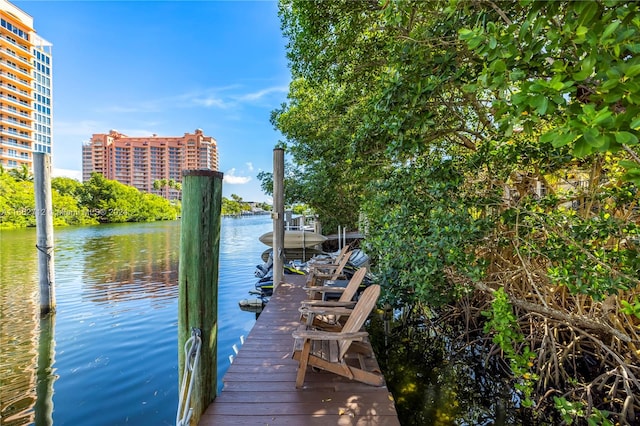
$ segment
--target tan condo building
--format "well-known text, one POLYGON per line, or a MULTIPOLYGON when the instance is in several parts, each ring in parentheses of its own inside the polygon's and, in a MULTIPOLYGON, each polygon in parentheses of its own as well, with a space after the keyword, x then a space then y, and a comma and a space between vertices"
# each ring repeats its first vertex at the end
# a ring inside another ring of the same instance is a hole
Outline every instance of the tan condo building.
POLYGON ((19 8, 5 0, 0 0, 0 166, 5 169, 19 168, 26 166, 29 170, 33 170, 33 152, 40 152, 52 154, 53 141, 52 128, 52 44, 37 35, 33 27, 33 18, 19 8))
POLYGON ((181 199, 181 191, 176 188, 176 183, 182 183, 182 171, 198 169, 218 170, 219 161, 216 140, 212 137, 204 135, 202 129, 196 129, 194 133, 186 133, 181 137, 166 137, 154 135, 145 137, 130 137, 113 130, 106 134, 94 134, 89 142, 83 144, 83 182, 89 180, 94 172, 102 174, 105 178, 135 187, 141 191, 160 195, 168 199, 181 199))

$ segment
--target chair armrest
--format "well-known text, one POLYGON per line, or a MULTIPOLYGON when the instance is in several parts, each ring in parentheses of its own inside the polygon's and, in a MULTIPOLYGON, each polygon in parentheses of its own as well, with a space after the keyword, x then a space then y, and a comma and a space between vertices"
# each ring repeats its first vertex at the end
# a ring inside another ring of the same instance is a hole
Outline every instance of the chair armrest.
POLYGON ((298 309, 301 314, 328 315, 349 315, 353 312, 352 308, 341 306, 302 306, 298 309))
POLYGON ((304 290, 308 292, 310 291, 317 292, 338 293, 342 293, 345 291, 346 287, 329 286, 320 285, 322 286, 315 286, 303 287, 303 291, 304 290))
POLYGON ((361 340, 365 338, 369 335, 366 331, 354 332, 334 332, 328 331, 308 330, 297 330, 292 332, 292 336, 296 339, 325 340, 361 340))
POLYGON ((312 269, 313 268, 336 267, 340 265, 337 264, 332 262, 335 260, 331 259, 327 259, 326 261, 318 262, 314 262, 309 265, 312 269))
POLYGON ((337 301, 310 300, 309 300, 301 302, 302 307, 310 306, 335 307, 339 307, 352 308, 358 302, 354 301, 349 301, 345 302, 337 301))
POLYGON ((327 271, 331 271, 336 269, 341 265, 331 264, 328 264, 324 265, 319 265, 312 267, 310 272, 311 274, 320 273, 330 273, 327 271))
POLYGON ((310 274, 312 277, 319 278, 327 279, 332 277, 334 275, 330 273, 313 273, 315 274, 310 274))

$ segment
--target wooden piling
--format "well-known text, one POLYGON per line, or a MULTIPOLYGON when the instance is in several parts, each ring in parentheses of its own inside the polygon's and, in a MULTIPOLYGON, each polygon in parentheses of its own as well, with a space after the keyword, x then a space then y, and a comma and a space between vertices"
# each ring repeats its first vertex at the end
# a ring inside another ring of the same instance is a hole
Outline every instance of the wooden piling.
POLYGON ((33 153, 34 169, 35 216, 36 224, 36 247, 38 255, 39 284, 40 296, 40 316, 45 316, 51 312, 55 312, 56 302, 55 298, 54 251, 53 222, 53 215, 51 191, 51 156, 43 153, 33 153))
POLYGON ((275 148, 273 152, 273 211, 272 215, 273 221, 273 279, 274 291, 283 279, 284 272, 283 267, 284 245, 284 149, 280 148, 275 148))
POLYGON ((223 173, 209 170, 188 170, 183 172, 182 195, 181 240, 180 245, 179 268, 178 356, 180 383, 185 363, 184 345, 191 336, 193 328, 200 330, 202 342, 199 364, 193 374, 195 382, 190 401, 184 403, 193 408, 193 415, 190 424, 198 424, 201 415, 211 402, 215 399, 217 387, 217 338, 218 324, 217 320, 218 304, 218 273, 223 173))

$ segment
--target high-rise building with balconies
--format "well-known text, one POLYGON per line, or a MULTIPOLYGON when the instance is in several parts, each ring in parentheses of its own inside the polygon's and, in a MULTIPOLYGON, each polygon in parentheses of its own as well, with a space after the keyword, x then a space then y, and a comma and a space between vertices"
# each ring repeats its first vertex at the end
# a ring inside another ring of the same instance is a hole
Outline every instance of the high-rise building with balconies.
POLYGON ((0 164, 4 169, 18 168, 26 165, 31 171, 33 164, 33 152, 52 153, 53 140, 52 127, 52 44, 36 34, 33 25, 33 18, 19 8, 5 0, 0 0, 0 164))
POLYGON ((130 137, 113 130, 106 134, 93 134, 90 141, 84 144, 82 149, 83 181, 89 180, 94 172, 102 174, 105 178, 135 187, 141 191, 160 195, 168 199, 179 199, 181 192, 171 183, 182 183, 182 170, 202 169, 218 170, 218 159, 217 142, 213 137, 205 136, 200 128, 193 133, 186 133, 180 137, 166 137, 154 135, 143 137, 130 137))

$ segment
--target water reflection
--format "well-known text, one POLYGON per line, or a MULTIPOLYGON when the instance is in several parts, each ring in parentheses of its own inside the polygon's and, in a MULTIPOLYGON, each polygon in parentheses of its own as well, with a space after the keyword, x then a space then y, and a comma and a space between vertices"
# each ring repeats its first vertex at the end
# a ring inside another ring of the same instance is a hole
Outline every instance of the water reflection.
POLYGON ((388 386, 394 396, 401 424, 408 426, 497 425, 532 424, 519 412, 520 402, 513 390, 506 368, 493 358, 488 356, 488 349, 480 345, 459 341, 451 337, 462 335, 449 327, 440 333, 429 322, 419 318, 384 318, 373 316, 370 326, 374 347, 388 386))
POLYGON ((35 386, 36 382, 36 373, 33 367, 37 360, 37 349, 39 322, 38 318, 39 302, 37 291, 37 258, 35 232, 29 231, 0 231, 0 397, 0 415, 3 425, 19 425, 32 423, 34 419, 32 408, 36 400, 35 386), (16 255, 19 261, 15 263, 16 255))
POLYGON ((84 263, 83 268, 83 299, 100 304, 139 299, 166 299, 176 296, 177 292, 179 248, 179 235, 174 226, 157 226, 152 228, 157 232, 149 232, 146 228, 134 233, 117 231, 131 229, 115 226, 110 234, 104 232, 86 239, 82 245, 84 263))
MULTIPOLYGON (((57 313, 41 323, 39 316, 38 273, 35 229, 0 231, 0 424, 13 426, 49 424, 63 425, 174 424, 177 404, 178 384, 177 359, 177 306, 180 221, 169 222, 61 228, 55 230, 55 260, 57 313)), ((271 227, 271 219, 267 216, 236 220, 223 218, 220 247, 218 365, 219 389, 233 349, 250 330, 255 321, 255 313, 239 311, 238 300, 246 297, 255 280, 253 273, 264 247, 256 238, 271 227)))
POLYGON ((35 421, 36 425, 49 426, 53 424, 53 386, 56 378, 55 371, 53 367, 55 354, 55 341, 54 337, 55 327, 55 313, 50 313, 40 319, 40 330, 38 348, 36 399, 35 406, 35 421))
MULTIPOLYGON (((59 368, 65 376, 56 388, 63 391, 67 388, 87 389, 83 381, 100 380, 104 377, 95 374, 97 368, 107 366, 113 359, 120 358, 128 346, 122 342, 142 336, 140 328, 156 324, 159 330, 172 328, 173 318, 157 323, 149 312, 171 307, 177 294, 179 227, 177 223, 155 225, 70 228, 56 230, 56 286, 58 290, 58 311, 61 319, 59 368), (136 313, 140 318, 133 321, 127 319, 126 312, 136 313), (129 324, 127 328, 116 332, 120 324, 129 324), (102 345, 112 346, 103 350, 102 345), (101 330, 101 324, 109 330, 101 330), (94 349, 99 355, 93 357, 94 349), (107 309, 101 312, 100 305, 107 309)), ((0 389, 0 423, 4 425, 51 424, 53 420, 53 390, 57 371, 53 368, 55 344, 54 333, 56 316, 50 315, 41 320, 37 314, 39 305, 37 253, 35 247, 35 229, 0 232, 0 389)), ((130 350, 133 355, 144 350, 144 342, 139 342, 130 350)), ((157 342, 172 341, 172 334, 166 332, 157 342)), ((175 345, 168 344, 165 353, 175 352, 175 345)), ((58 394, 63 410, 67 396, 58 394)), ((77 401, 91 396, 80 392, 77 401)))

